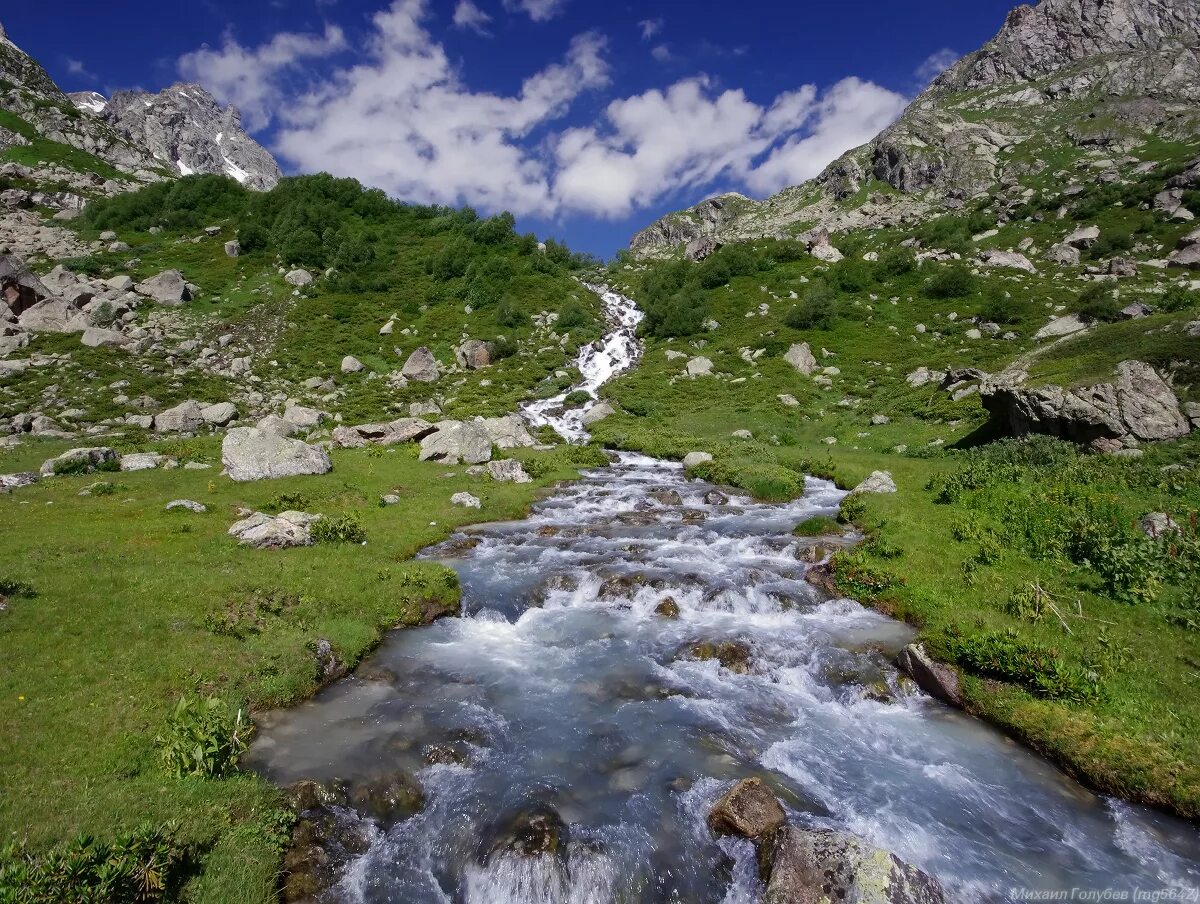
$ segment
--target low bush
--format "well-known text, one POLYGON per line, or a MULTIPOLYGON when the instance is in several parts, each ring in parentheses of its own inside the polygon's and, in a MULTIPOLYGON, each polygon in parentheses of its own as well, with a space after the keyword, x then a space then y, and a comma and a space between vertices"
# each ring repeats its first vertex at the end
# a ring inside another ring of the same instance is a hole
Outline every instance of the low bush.
POLYGON ((957 629, 948 629, 940 644, 953 661, 973 674, 1017 684, 1037 696, 1086 703, 1100 694, 1099 676, 1085 668, 1066 663, 1055 650, 1021 638, 1015 631, 990 631, 977 634, 967 634, 957 629))
POLYGON ((360 544, 366 541, 365 531, 355 514, 347 513, 335 518, 325 517, 314 523, 310 529, 310 533, 315 543, 343 543, 360 544))
POLYGON ((974 291, 977 282, 976 278, 964 264, 954 264, 941 269, 925 283, 925 292, 930 298, 939 299, 949 299, 966 297, 974 291))
POLYGON ((1119 319, 1122 306, 1113 295, 1110 287, 1101 283, 1095 283, 1081 292, 1077 301, 1077 312, 1082 319, 1093 322, 1113 322, 1119 319))
POLYGON ((246 749, 252 726, 240 709, 233 713, 224 701, 217 697, 199 698, 182 697, 168 718, 165 732, 157 738, 166 772, 177 777, 194 776, 206 778, 219 778, 233 769, 246 749))
POLYGON ((831 535, 841 535, 841 529, 836 519, 825 515, 818 515, 803 521, 794 528, 793 535, 801 537, 815 537, 831 535))
POLYGON ((59 904, 63 902, 103 902, 107 904, 144 904, 175 899, 185 875, 189 859, 188 852, 177 839, 173 826, 157 827, 145 826, 106 842, 85 835, 68 844, 46 851, 33 851, 22 845, 12 845, 0 850, 0 902, 16 904, 59 904))

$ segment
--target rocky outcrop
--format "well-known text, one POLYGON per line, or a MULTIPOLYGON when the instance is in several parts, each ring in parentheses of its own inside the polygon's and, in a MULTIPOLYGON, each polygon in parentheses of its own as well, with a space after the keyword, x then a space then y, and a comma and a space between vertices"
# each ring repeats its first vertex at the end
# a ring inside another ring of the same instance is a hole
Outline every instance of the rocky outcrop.
POLYGON ((1123 361, 1117 367, 1117 379, 1113 382, 1069 389, 1054 385, 1026 388, 1010 376, 991 377, 983 382, 980 392, 984 407, 989 411, 992 427, 1002 434, 1020 436, 1032 433, 1048 434, 1083 444, 1103 439, 1166 440, 1186 435, 1191 428, 1172 389, 1150 365, 1136 361, 1123 361))
POLYGON ((313 545, 310 527, 322 516, 298 511, 285 511, 276 516, 260 512, 256 512, 240 520, 228 529, 228 534, 236 538, 239 544, 259 549, 279 549, 313 545))
POLYGON ((202 87, 192 84, 176 84, 156 94, 138 91, 119 91, 97 111, 99 95, 91 94, 81 104, 80 108, 99 118, 132 144, 143 147, 182 176, 194 174, 220 174, 230 176, 253 190, 270 190, 283 176, 274 157, 243 131, 239 112, 231 106, 223 107, 202 87))

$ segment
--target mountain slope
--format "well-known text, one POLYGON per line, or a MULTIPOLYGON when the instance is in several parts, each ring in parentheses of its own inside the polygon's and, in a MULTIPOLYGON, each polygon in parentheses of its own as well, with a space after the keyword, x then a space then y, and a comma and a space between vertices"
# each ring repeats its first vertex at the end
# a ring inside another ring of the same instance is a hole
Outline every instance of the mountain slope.
POLYGON ((229 175, 252 189, 267 190, 276 184, 282 175, 274 158, 243 131, 237 109, 221 106, 207 91, 196 85, 177 84, 156 94, 122 90, 110 100, 95 92, 63 93, 41 65, 12 42, 0 27, 0 112, 16 118, 13 123, 0 122, 0 147, 22 144, 11 135, 29 140, 27 132, 92 155, 141 182, 155 181, 167 175, 212 174, 229 175))
POLYGON ((811 182, 787 188, 762 202, 739 198, 731 207, 723 196, 661 219, 633 237, 629 247, 640 256, 667 256, 680 245, 706 235, 725 241, 792 236, 816 229, 878 228, 921 221, 963 207, 969 200, 995 194, 1013 201, 1042 187, 1047 179, 1071 179, 1071 169, 1082 161, 1107 175, 1117 170, 1111 155, 1125 156, 1148 140, 1182 140, 1200 135, 1200 6, 1190 0, 1046 0, 1014 9, 995 38, 945 72, 909 106, 901 117, 871 142, 840 157, 811 182))

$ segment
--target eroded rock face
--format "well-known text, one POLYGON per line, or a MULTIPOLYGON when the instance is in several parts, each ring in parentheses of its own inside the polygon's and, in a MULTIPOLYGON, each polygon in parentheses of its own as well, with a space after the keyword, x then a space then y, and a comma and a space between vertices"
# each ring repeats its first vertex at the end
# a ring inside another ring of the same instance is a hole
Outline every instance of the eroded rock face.
POLYGON ((1128 436, 1141 440, 1164 440, 1186 435, 1192 427, 1181 411, 1175 392, 1149 364, 1137 361, 1125 361, 1118 364, 1116 382, 1069 389, 1053 385, 1025 389, 1002 376, 986 380, 981 387, 981 397, 995 427, 1005 433, 1019 436, 1031 433, 1043 433, 1082 443, 1107 438, 1118 439, 1128 436))
POLYGON ((246 481, 303 475, 325 474, 332 470, 332 462, 324 450, 297 440, 255 428, 244 427, 231 430, 226 434, 222 446, 222 462, 230 478, 236 481, 246 481))

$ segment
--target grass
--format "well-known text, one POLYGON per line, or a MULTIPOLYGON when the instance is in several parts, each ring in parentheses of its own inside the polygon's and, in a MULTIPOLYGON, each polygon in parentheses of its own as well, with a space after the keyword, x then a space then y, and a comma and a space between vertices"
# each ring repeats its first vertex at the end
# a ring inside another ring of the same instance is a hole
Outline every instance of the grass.
MULTIPOLYGON (((427 609, 456 607, 458 585, 452 572, 435 564, 410 561, 413 553, 467 522, 518 517, 545 486, 576 473, 564 453, 530 453, 540 478, 532 485, 499 484, 439 465, 418 463, 413 448, 394 448, 379 456, 362 450, 335 452, 335 470, 328 475, 239 485, 210 471, 153 471, 102 476, 117 486, 111 495, 80 497, 77 492, 97 479, 94 475, 60 477, 0 498, 0 539, 6 550, 1 578, 26 592, 11 597, 0 624, 8 665, 0 679, 0 709, 6 726, 0 758, 0 839, 44 847, 82 831, 109 838, 142 823, 180 822, 180 839, 199 854, 198 871, 185 891, 187 901, 258 902, 273 900, 280 845, 281 794, 253 775, 238 774, 219 780, 170 777, 164 772, 155 740, 180 694, 214 695, 250 710, 294 704, 318 686, 311 643, 327 638, 340 658, 352 666, 392 627, 419 623, 427 609), (238 507, 266 510, 283 503, 336 518, 350 516, 365 532, 366 545, 335 543, 277 552, 242 549, 226 533, 238 507), (189 497, 208 506, 207 514, 163 510, 166 501, 189 497), (483 500, 481 512, 449 505, 449 497, 464 489, 483 500), (403 502, 383 508, 377 502, 383 493, 397 493, 403 502)), ((29 469, 66 447, 60 443, 28 443, 1 459, 3 471, 29 469)), ((214 440, 170 449, 210 461, 220 455, 214 440)))
POLYGON ((33 167, 43 162, 58 165, 83 173, 93 172, 107 179, 122 182, 128 181, 130 177, 99 157, 74 147, 44 138, 30 125, 18 116, 6 110, 0 110, 0 126, 21 135, 29 140, 30 144, 10 147, 0 154, 0 161, 9 161, 33 167))

